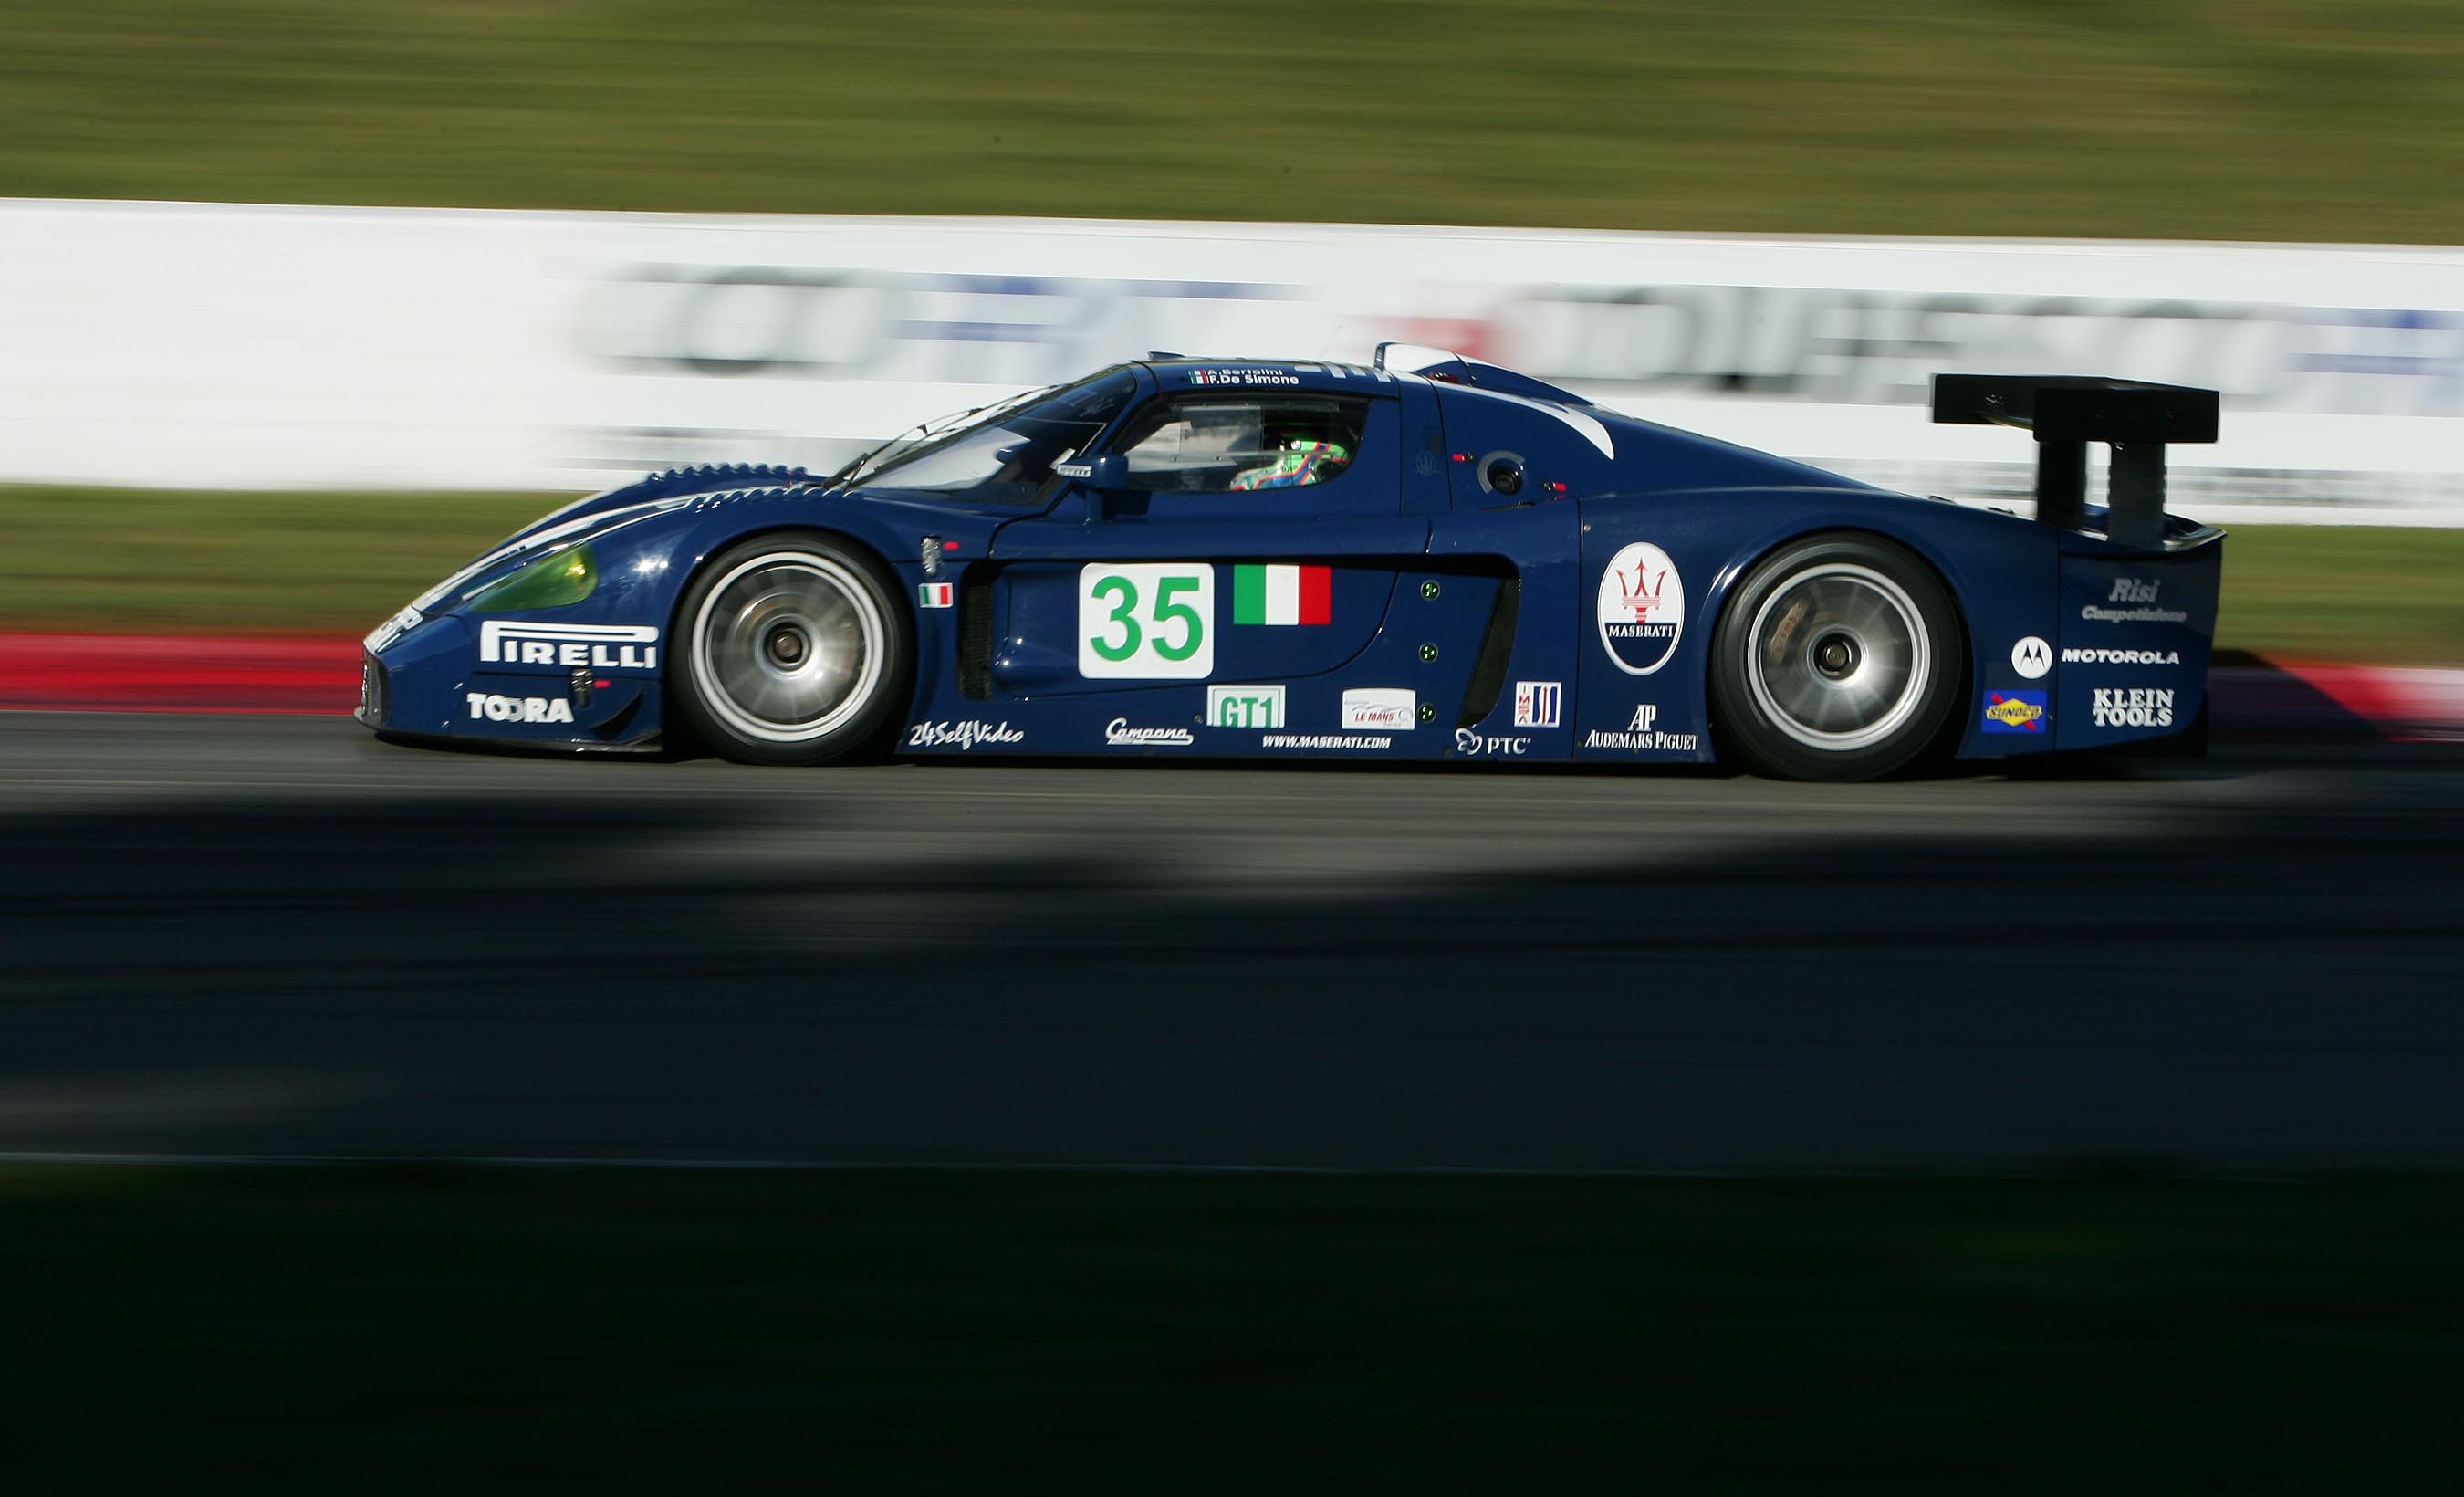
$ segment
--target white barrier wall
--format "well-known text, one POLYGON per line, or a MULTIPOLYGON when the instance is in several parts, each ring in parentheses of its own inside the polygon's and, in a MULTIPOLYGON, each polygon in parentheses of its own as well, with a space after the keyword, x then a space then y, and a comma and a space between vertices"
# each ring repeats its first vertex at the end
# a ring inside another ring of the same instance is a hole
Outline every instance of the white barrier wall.
POLYGON ((0 480, 216 487, 592 489, 676 462, 766 459, 825 467, 905 423, 1149 350, 1363 360, 1382 338, 1445 345, 1570 385, 1605 404, 1909 489, 2002 503, 2028 491, 2033 451, 2024 434, 1926 422, 1925 383, 1933 372, 2099 373, 2221 387, 2227 411, 2219 446, 2174 449, 2174 508, 2213 517, 2464 523, 2464 249, 1715 236, 1338 226, 507 212, 0 200, 0 480))

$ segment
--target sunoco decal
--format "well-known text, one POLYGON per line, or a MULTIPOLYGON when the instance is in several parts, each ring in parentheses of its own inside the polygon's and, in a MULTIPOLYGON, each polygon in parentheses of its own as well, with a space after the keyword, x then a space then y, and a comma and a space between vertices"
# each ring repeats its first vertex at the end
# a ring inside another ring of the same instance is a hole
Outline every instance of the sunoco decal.
POLYGON ((2038 734, 2043 732, 2046 713, 2046 693, 2033 691, 2015 691, 2004 693, 1988 693, 1980 730, 1987 734, 2038 734))
POLYGON ((1683 582, 1666 552, 1650 543, 1634 543, 1621 548, 1613 558, 1599 583, 1596 611, 1600 640, 1615 664, 1625 673, 1640 676, 1655 672, 1668 661, 1682 634, 1685 604, 1683 582))

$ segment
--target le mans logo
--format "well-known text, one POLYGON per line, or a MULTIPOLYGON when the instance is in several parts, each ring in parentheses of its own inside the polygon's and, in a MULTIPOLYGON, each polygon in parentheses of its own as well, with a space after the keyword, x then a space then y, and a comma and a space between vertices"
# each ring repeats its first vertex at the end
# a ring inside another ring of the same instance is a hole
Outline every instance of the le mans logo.
POLYGON ((2041 733, 2046 713, 2046 693, 2039 692, 2013 691, 2005 693, 1989 693, 1983 715, 1982 731, 1989 734, 2041 733))

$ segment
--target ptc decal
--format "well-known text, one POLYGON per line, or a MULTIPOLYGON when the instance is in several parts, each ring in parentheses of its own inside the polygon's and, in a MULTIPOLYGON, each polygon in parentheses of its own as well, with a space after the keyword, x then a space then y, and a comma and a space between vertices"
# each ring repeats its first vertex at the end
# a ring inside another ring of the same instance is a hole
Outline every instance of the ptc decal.
POLYGON ((1650 543, 1633 543, 1616 553, 1600 581, 1595 604, 1600 640, 1615 664, 1627 675, 1648 675, 1660 670, 1670 658, 1682 634, 1685 609, 1684 587, 1677 568, 1664 551, 1650 543))
POLYGON ((2031 635, 2021 639, 2013 647, 2011 657, 2013 669, 2023 678, 2033 680, 2041 678, 2050 671, 2052 663, 2050 647, 2044 639, 2031 635))

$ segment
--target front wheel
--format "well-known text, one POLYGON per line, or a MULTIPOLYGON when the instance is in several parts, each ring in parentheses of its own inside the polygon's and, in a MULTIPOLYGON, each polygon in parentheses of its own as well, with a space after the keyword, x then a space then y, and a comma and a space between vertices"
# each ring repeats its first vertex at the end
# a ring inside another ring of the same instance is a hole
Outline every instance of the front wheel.
POLYGON ((911 651, 909 626, 877 561, 845 542, 819 534, 784 533, 753 538, 717 555, 697 576, 679 605, 674 635, 683 648, 671 704, 683 726, 722 757, 742 762, 782 764, 835 762, 878 744, 906 688, 911 651))
POLYGON ((1943 732, 1962 675, 1961 632, 1952 601, 1929 568, 1903 548, 1872 537, 1838 533, 1793 541, 1756 566, 1725 608, 1713 640, 1712 694, 1719 730, 1744 760, 1759 772, 1792 779, 1839 781, 1867 780, 1903 767, 1931 745, 1943 732))

